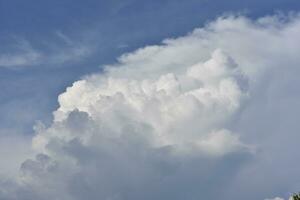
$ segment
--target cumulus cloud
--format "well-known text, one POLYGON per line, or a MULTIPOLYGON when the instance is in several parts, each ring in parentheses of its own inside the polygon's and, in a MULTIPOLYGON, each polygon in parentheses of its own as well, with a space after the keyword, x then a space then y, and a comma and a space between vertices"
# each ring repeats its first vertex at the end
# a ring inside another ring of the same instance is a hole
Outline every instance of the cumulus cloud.
POLYGON ((66 198, 80 199, 85 197, 107 199, 160 199, 164 198, 181 199, 185 197, 190 198, 196 198, 199 192, 210 194, 202 188, 210 181, 221 184, 226 177, 251 154, 252 148, 239 140, 238 134, 225 129, 224 125, 238 109, 243 98, 246 98, 247 90, 243 90, 241 84, 247 81, 245 77, 233 60, 220 50, 215 50, 208 61, 197 63, 189 67, 185 67, 177 73, 163 73, 155 77, 150 78, 146 76, 135 79, 124 77, 115 77, 110 72, 76 82, 64 93, 59 96, 60 107, 54 114, 54 124, 48 129, 39 129, 38 134, 33 140, 33 145, 44 159, 47 154, 47 165, 38 158, 34 161, 27 161, 22 166, 22 170, 27 175, 25 180, 31 180, 41 168, 42 173, 48 174, 48 167, 52 167, 52 157, 60 167, 56 173, 70 173, 71 180, 65 180, 65 187, 69 187, 71 197, 66 198), (222 168, 229 164, 233 166, 223 174, 222 168), (200 186, 194 188, 186 187, 191 184, 200 186), (223 162, 226 156, 232 163, 223 162), (77 175, 79 180, 73 180, 77 175), (87 181, 80 182, 81 178, 87 181), (216 174, 220 175, 213 178, 216 174))
POLYGON ((299 44, 291 41, 300 32, 300 21, 298 16, 283 19, 275 16, 252 21, 244 17, 222 17, 182 37, 164 40, 161 45, 145 47, 121 56, 117 64, 106 66, 104 73, 91 75, 77 81, 58 97, 59 107, 54 113, 54 121, 49 127, 39 124, 35 127, 36 135, 31 143, 36 153, 36 158, 24 161, 20 168, 20 175, 15 180, 3 181, 0 193, 0 199, 39 199, 43 200, 54 199, 74 200, 91 199, 118 200, 159 199, 216 199, 222 196, 226 199, 233 199, 227 191, 243 166, 257 155, 256 146, 242 140, 243 130, 236 131, 237 118, 241 116, 266 73, 280 67, 287 62, 292 66, 299 62, 297 52, 300 48, 299 44))

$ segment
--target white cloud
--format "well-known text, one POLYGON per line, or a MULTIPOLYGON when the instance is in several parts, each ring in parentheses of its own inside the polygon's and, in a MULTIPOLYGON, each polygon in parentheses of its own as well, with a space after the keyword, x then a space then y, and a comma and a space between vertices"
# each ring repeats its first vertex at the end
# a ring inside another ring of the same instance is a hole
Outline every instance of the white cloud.
POLYGON ((32 48, 32 46, 27 41, 23 40, 19 40, 17 43, 18 47, 18 52, 0 54, 0 67, 13 68, 19 67, 22 66, 34 65, 38 63, 42 56, 40 52, 32 48))
POLYGON ((58 65, 73 62, 79 61, 84 58, 91 54, 93 48, 89 45, 78 42, 75 42, 68 37, 64 34, 58 31, 55 35, 60 41, 55 40, 43 42, 42 48, 34 48, 32 42, 24 39, 16 38, 11 46, 14 46, 14 48, 10 48, 2 53, 0 53, 0 67, 11 69, 20 69, 25 67, 29 67, 41 65, 58 65))
POLYGON ((59 107, 54 113, 54 122, 48 127, 39 124, 36 128, 37 134, 33 140, 33 147, 37 153, 36 159, 27 159, 21 166, 21 175, 14 181, 4 183, 0 193, 0 199, 39 199, 43 200, 54 199, 74 200, 91 199, 117 200, 154 199, 216 199, 223 195, 225 199, 232 199, 227 191, 242 165, 255 154, 255 146, 247 144, 240 139, 243 133, 235 130, 236 118, 242 115, 243 110, 248 104, 266 72, 270 73, 288 63, 291 67, 300 63, 297 54, 300 44, 295 41, 300 30, 300 21, 297 15, 282 23, 278 17, 270 17, 254 21, 241 17, 220 18, 200 29, 196 30, 184 37, 164 40, 162 45, 144 47, 134 52, 120 56, 118 64, 106 67, 105 74, 94 74, 76 82, 58 97, 59 107))
POLYGON ((276 198, 268 199, 264 199, 267 200, 283 200, 285 199, 278 197, 274 197, 276 198))

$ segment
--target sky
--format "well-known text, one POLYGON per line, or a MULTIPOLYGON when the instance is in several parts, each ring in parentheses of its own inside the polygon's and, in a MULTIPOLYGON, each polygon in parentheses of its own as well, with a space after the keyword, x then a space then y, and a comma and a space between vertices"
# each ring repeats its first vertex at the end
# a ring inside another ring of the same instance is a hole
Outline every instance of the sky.
POLYGON ((299 157, 298 153, 300 100, 299 84, 300 62, 298 54, 300 50, 300 2, 296 0, 229 0, 225 1, 211 0, 146 0, 80 1, 0 0, 0 200, 96 199, 113 200, 157 199, 170 200, 216 199, 277 200, 288 199, 289 195, 300 190, 299 157))

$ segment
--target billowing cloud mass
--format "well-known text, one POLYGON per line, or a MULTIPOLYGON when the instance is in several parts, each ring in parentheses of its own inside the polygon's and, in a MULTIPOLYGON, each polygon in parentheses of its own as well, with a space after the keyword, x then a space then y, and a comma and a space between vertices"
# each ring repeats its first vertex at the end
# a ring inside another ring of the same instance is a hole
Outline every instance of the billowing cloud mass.
MULTIPOLYGON (((11 200, 30 200, 34 199, 45 200, 76 200, 91 199, 114 200, 148 200, 217 199, 221 196, 228 200, 243 194, 245 188, 237 187, 245 177, 249 178, 247 184, 251 185, 251 178, 244 166, 258 159, 262 153, 260 145, 244 134, 256 134, 254 128, 250 129, 241 125, 245 116, 252 116, 247 109, 255 99, 260 99, 263 94, 260 88, 266 81, 265 75, 277 70, 291 70, 299 64, 300 43, 298 38, 300 33, 300 20, 297 15, 286 17, 267 17, 252 21, 244 17, 222 17, 182 37, 164 40, 161 45, 148 46, 121 56, 117 64, 105 67, 105 72, 88 76, 76 82, 58 97, 59 107, 54 113, 53 123, 48 127, 42 124, 35 125, 36 135, 33 139, 32 145, 37 157, 25 160, 20 168, 20 175, 14 180, 1 181, 0 199, 11 200)), ((250 196, 243 199, 265 198, 276 194, 261 197, 263 193, 257 190, 257 196, 250 196)))

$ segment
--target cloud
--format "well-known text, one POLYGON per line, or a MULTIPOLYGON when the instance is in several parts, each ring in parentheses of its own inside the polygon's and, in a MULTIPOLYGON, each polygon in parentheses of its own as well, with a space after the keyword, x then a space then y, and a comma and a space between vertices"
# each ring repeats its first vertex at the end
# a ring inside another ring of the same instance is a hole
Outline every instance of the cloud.
POLYGON ((18 48, 18 52, 10 53, 5 53, 0 55, 0 67, 13 68, 23 66, 34 65, 38 63, 42 56, 40 52, 32 48, 32 47, 29 42, 28 42, 24 40, 21 40, 17 42, 18 48))
POLYGON ((279 197, 274 197, 276 198, 268 199, 264 199, 267 200, 285 200, 279 197))
POLYGON ((34 47, 33 42, 23 39, 15 38, 11 45, 4 51, 3 49, 0 55, 0 67, 11 69, 20 69, 26 67, 30 67, 42 65, 59 65, 72 62, 77 62, 85 58, 90 55, 92 51, 92 47, 90 45, 79 42, 74 41, 66 35, 59 31, 55 32, 55 39, 50 41, 43 41, 43 44, 39 44, 40 48, 34 47))
MULTIPOLYGON (((32 145, 36 153, 36 158, 25 160, 20 168, 20 175, 14 180, 2 182, 0 198, 9 200, 50 199, 78 200, 87 199, 122 200, 153 199, 217 199, 221 196, 225 199, 235 199, 239 196, 248 195, 250 191, 238 190, 240 184, 250 185, 252 176, 241 176, 247 179, 247 183, 240 177, 246 168, 264 154, 256 150, 262 147, 251 143, 244 134, 249 132, 246 125, 241 128, 242 119, 250 116, 247 110, 251 103, 261 99, 264 91, 260 87, 266 80, 265 76, 283 70, 287 71, 299 65, 298 53, 300 49, 300 43, 295 42, 300 29, 300 18, 294 15, 288 18, 268 17, 253 21, 241 16, 221 17, 202 28, 197 29, 183 37, 164 40, 161 45, 148 46, 121 56, 115 65, 106 66, 104 73, 87 76, 76 82, 58 97, 59 107, 54 113, 53 123, 49 127, 39 124, 35 127, 36 135, 33 139, 32 145)), ((258 190, 245 199, 265 199, 265 193, 258 190)), ((253 116, 257 117, 261 114, 257 110, 253 116)), ((259 188, 271 192, 267 188, 259 188)), ((262 170, 258 173, 261 177, 262 170)))
POLYGON ((116 78, 108 72, 104 75, 86 79, 77 82, 64 93, 59 96, 60 107, 55 113, 54 125, 47 129, 39 129, 38 134, 33 141, 33 147, 49 159, 49 166, 42 163, 39 158, 25 162, 21 168, 25 175, 25 180, 35 181, 49 175, 48 167, 57 166, 62 168, 53 168, 60 174, 70 173, 71 180, 65 180, 63 187, 68 187, 71 196, 66 198, 79 199, 83 198, 120 199, 160 199, 165 198, 180 199, 184 197, 193 198, 200 192, 212 196, 212 191, 207 192, 202 188, 210 181, 222 184, 224 179, 238 166, 251 155, 252 148, 239 140, 238 135, 222 126, 238 108, 241 100, 246 94, 246 90, 241 90, 240 83, 247 81, 235 63, 220 50, 215 50, 208 61, 191 66, 177 74, 163 73, 156 78, 151 79, 146 77, 140 80, 124 78, 116 78), (199 71, 204 65, 202 72, 208 74, 204 80, 202 73, 192 73, 193 70, 199 71), (232 167, 223 174, 222 169, 228 165, 232 167), (201 186, 191 188, 185 186, 192 184, 201 186), (223 162, 226 156, 232 163, 223 162), (98 175, 98 168, 103 169, 98 175), (181 184, 174 184, 182 179, 181 184), (59 152, 60 156, 54 156, 59 152), (216 174, 220 175, 213 178, 216 174))
POLYGON ((0 130, 1 135, 0 138, 0 156, 1 158, 5 158, 5 161, 1 162, 0 171, 0 177, 2 177, 7 176, 12 178, 18 174, 18 171, 21 164, 27 159, 34 155, 30 147, 31 143, 31 139, 29 138, 17 136, 14 134, 8 131, 0 130), (4 135, 3 132, 5 133, 9 132, 10 133, 9 137, 8 135, 4 135))

